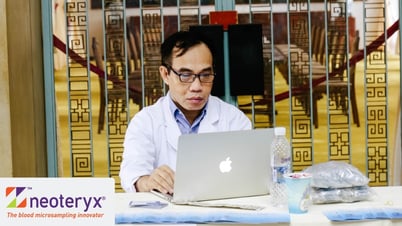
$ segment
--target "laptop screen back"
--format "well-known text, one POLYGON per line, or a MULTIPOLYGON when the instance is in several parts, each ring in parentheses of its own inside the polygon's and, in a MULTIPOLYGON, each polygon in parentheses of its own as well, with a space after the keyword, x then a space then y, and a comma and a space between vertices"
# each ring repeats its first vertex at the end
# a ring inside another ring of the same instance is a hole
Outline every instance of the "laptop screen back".
POLYGON ((183 135, 179 138, 173 202, 179 203, 182 202, 210 200, 262 195, 268 194, 271 179, 270 158, 270 146, 274 135, 273 128, 263 129, 193 134, 183 135))

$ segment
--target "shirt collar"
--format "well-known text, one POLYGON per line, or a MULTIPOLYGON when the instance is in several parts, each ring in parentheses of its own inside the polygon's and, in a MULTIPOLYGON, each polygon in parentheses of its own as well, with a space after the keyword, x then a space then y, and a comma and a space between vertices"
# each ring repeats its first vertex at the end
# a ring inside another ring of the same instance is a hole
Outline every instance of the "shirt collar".
POLYGON ((196 118, 193 124, 194 125, 189 125, 189 123, 182 112, 176 105, 173 101, 170 95, 169 94, 167 95, 169 102, 169 107, 172 114, 176 122, 177 122, 182 133, 191 133, 198 132, 198 130, 200 123, 205 116, 207 111, 208 101, 206 104, 202 110, 201 109, 201 114, 196 118), (184 126, 182 122, 185 120, 187 125, 188 126, 184 126), (187 131, 189 132, 184 132, 187 131))

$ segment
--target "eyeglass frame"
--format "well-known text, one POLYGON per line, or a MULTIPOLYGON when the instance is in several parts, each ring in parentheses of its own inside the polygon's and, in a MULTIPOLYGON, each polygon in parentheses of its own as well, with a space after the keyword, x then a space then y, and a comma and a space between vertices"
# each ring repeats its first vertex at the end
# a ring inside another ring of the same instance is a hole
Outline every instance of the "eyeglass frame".
POLYGON ((180 82, 190 84, 194 82, 197 77, 201 83, 213 83, 214 78, 216 74, 213 72, 208 72, 208 77, 212 77, 211 81, 202 81, 201 76, 205 76, 203 77, 204 79, 207 73, 207 72, 203 73, 203 72, 196 74, 197 73, 190 74, 186 74, 178 72, 174 69, 173 68, 172 66, 167 64, 163 64, 168 70, 169 72, 170 70, 179 77, 180 82), (187 76, 190 78, 189 76, 193 77, 192 78, 192 80, 187 81, 183 81, 183 76, 187 76))

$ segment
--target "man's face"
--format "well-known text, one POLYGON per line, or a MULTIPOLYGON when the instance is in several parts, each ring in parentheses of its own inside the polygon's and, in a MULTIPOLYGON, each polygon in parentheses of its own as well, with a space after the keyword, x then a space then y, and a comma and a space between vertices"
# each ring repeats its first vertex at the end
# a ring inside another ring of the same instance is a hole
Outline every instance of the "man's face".
MULTIPOLYGON (((181 111, 185 114, 190 113, 197 114, 205 105, 211 92, 213 83, 201 83, 198 77, 191 83, 183 83, 178 76, 171 69, 169 74, 167 67, 160 67, 160 73, 164 81, 169 87, 171 97, 181 111)), ((179 73, 193 74, 206 73, 213 73, 213 61, 211 52, 205 44, 200 44, 191 48, 184 54, 176 58, 177 52, 173 51, 172 65, 170 65, 172 69, 179 73)))

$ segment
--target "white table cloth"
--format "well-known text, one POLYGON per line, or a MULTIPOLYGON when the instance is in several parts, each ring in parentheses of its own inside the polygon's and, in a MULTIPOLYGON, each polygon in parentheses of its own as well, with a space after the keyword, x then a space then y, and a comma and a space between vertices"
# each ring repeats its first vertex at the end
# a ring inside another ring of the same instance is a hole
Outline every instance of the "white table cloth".
POLYGON ((129 201, 156 201, 167 202, 162 199, 150 193, 120 193, 116 194, 115 211, 116 209, 116 225, 129 224, 128 222, 137 222, 134 224, 139 224, 143 223, 150 224, 160 223, 161 219, 163 224, 189 223, 194 224, 202 223, 215 224, 230 224, 230 221, 240 224, 252 224, 261 223, 269 225, 316 226, 336 225, 339 226, 348 225, 359 226, 382 225, 397 225, 402 226, 402 219, 383 219, 334 222, 329 220, 324 214, 325 211, 343 211, 366 210, 369 208, 373 208, 377 210, 389 209, 393 208, 402 211, 402 186, 396 186, 394 187, 374 187, 375 195, 372 200, 352 203, 345 203, 314 205, 310 206, 308 213, 304 214, 289 214, 286 209, 280 209, 272 207, 269 202, 271 197, 265 196, 237 199, 228 201, 249 205, 260 205, 266 207, 262 210, 247 210, 224 208, 198 207, 192 206, 167 204, 169 205, 161 209, 137 207, 129 208, 129 201), (194 221, 187 221, 191 219, 194 221))

